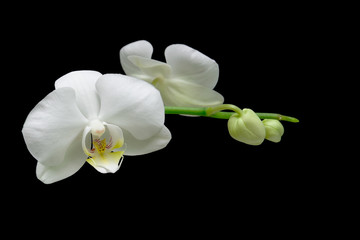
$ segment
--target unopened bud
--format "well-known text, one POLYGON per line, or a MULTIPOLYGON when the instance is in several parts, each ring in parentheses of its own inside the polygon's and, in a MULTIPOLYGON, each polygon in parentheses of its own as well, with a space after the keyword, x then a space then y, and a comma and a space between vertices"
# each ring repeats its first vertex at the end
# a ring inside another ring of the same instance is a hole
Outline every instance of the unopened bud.
POLYGON ((228 129, 231 136, 235 139, 241 142, 251 145, 260 145, 264 141, 265 137, 265 129, 264 125, 260 119, 255 112, 250 109, 243 109, 241 114, 235 114, 230 117, 228 123, 228 129))
POLYGON ((280 142, 281 138, 284 133, 284 128, 280 121, 273 119, 266 119, 262 121, 265 127, 266 132, 266 136, 265 138, 270 141, 275 142, 275 143, 280 142))

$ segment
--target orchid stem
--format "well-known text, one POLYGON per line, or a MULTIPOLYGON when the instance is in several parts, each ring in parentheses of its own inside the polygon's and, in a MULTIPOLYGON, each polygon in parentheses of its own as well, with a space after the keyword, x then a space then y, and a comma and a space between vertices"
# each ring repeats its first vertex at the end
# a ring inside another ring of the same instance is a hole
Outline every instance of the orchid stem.
MULTIPOLYGON (((197 108, 191 107, 165 107, 165 114, 175 114, 190 115, 208 117, 222 119, 229 119, 232 115, 237 113, 241 115, 242 110, 234 105, 228 104, 218 105, 220 106, 210 107, 201 107, 197 108), (224 110, 229 110, 233 112, 227 111, 223 112, 224 110)), ((296 118, 276 113, 257 113, 258 117, 261 119, 273 119, 296 123, 300 121, 296 118)))

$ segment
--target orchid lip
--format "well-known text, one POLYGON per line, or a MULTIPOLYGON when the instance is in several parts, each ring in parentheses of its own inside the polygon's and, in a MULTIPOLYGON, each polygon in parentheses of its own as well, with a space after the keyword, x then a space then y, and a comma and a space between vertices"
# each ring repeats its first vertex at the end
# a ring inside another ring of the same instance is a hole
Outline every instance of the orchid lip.
POLYGON ((83 135, 83 140, 82 144, 84 153, 89 157, 85 160, 97 170, 102 173, 115 173, 120 167, 122 163, 124 156, 123 156, 126 149, 126 145, 124 141, 122 130, 117 126, 105 123, 102 123, 98 120, 93 120, 85 129, 83 135), (90 143, 87 146, 86 142, 90 143))

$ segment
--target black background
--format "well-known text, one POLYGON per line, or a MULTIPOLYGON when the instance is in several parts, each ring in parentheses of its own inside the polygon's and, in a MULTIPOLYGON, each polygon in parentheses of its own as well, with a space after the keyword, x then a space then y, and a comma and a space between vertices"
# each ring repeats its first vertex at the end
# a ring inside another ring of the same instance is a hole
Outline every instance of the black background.
POLYGON ((241 236, 244 229, 256 235, 263 233, 285 235, 284 228, 292 235, 303 235, 315 226, 314 215, 310 218, 308 209, 318 204, 315 197, 318 186, 314 186, 314 167, 307 129, 309 125, 308 100, 316 76, 309 74, 316 67, 317 51, 317 26, 311 9, 303 6, 265 5, 259 4, 230 6, 196 5, 182 3, 169 6, 101 6, 95 5, 83 7, 65 6, 45 6, 46 10, 35 12, 29 11, 24 19, 8 29, 6 49, 12 52, 7 62, 12 66, 14 88, 21 89, 22 104, 17 108, 16 155, 12 160, 5 187, 14 210, 14 216, 25 217, 40 216, 48 223, 62 216, 71 223, 69 227, 76 228, 76 223, 92 228, 96 232, 108 231, 121 233, 125 228, 123 221, 135 229, 133 233, 148 231, 160 234, 164 228, 171 230, 169 236, 185 235, 188 230, 197 229, 196 234, 236 234, 241 236), (225 102, 260 112, 275 112, 300 118, 299 124, 283 122, 285 133, 280 143, 265 142, 260 146, 250 146, 233 140, 228 133, 226 120, 177 116, 166 116, 166 125, 172 133, 173 139, 165 149, 146 155, 134 157, 125 157, 122 167, 117 173, 102 175, 86 163, 74 176, 47 186, 37 179, 35 173, 36 161, 27 150, 21 134, 21 129, 27 115, 38 102, 54 89, 54 81, 68 72, 78 70, 96 70, 102 73, 123 73, 119 59, 119 49, 127 44, 141 39, 148 40, 154 47, 153 59, 164 61, 164 50, 169 44, 182 43, 198 50, 216 61, 220 68, 219 81, 215 89, 225 97, 225 102), (146 224, 155 224, 153 228, 144 231, 146 224))

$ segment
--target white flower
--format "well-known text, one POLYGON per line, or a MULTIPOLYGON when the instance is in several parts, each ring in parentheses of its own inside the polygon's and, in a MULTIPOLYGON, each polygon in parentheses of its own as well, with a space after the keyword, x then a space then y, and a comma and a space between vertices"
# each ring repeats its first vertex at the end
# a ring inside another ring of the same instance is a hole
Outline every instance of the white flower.
POLYGON ((24 124, 22 132, 27 146, 30 152, 38 161, 36 172, 39 179, 45 183, 52 183, 67 178, 79 170, 86 161, 101 173, 116 172, 119 168, 122 161, 123 155, 137 155, 149 153, 165 147, 171 138, 170 132, 164 125, 164 106, 159 92, 151 85, 143 81, 119 74, 110 74, 102 75, 98 72, 92 71, 76 71, 65 75, 55 82, 56 89, 39 102, 29 114, 24 124))
POLYGON ((198 107, 215 106, 223 103, 224 99, 222 95, 215 91, 213 89, 217 83, 219 74, 219 68, 216 62, 198 51, 191 48, 185 45, 179 44, 170 45, 166 48, 165 53, 166 63, 151 59, 153 51, 152 45, 146 41, 142 40, 127 45, 120 50, 120 58, 123 69, 126 74, 146 81, 153 84, 160 92, 164 102, 165 106, 198 107))

